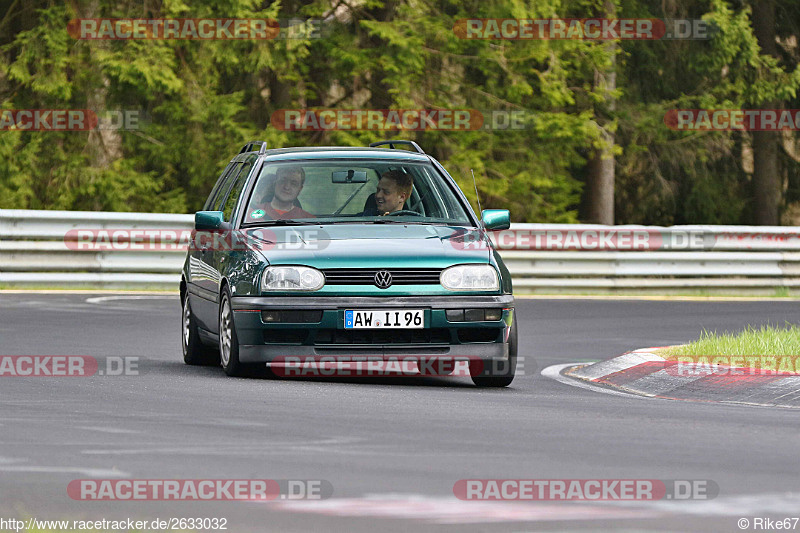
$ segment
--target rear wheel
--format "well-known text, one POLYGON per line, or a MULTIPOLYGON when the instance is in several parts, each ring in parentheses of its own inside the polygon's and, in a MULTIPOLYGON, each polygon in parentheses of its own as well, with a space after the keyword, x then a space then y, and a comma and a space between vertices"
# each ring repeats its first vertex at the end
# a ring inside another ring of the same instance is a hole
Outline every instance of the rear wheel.
POLYGON ((214 364, 216 359, 216 353, 210 348, 202 344, 199 335, 197 323, 191 311, 188 294, 183 298, 182 311, 182 349, 184 362, 189 365, 207 365, 214 364))
POLYGON ((511 384, 514 379, 517 360, 517 331, 516 320, 513 321, 509 337, 509 344, 508 348, 509 356, 507 362, 495 363, 487 363, 483 361, 478 361, 470 362, 470 372, 471 378, 474 384, 480 387, 505 387, 511 384))

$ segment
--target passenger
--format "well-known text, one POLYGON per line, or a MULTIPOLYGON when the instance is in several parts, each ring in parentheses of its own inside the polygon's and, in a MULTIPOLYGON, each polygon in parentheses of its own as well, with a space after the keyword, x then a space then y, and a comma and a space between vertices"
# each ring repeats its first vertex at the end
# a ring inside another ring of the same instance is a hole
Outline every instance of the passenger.
POLYGON ((277 172, 274 187, 274 194, 271 200, 263 208, 265 214, 275 220, 282 219, 315 218, 315 216, 299 207, 296 202, 298 196, 302 190, 305 180, 305 175, 304 170, 300 167, 280 167, 277 172))

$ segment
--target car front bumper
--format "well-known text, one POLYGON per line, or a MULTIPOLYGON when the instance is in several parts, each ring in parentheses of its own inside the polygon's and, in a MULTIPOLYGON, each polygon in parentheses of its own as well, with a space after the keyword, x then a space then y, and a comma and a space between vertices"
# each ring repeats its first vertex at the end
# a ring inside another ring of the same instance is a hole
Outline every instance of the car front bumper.
POLYGON ((268 363, 285 357, 306 356, 331 356, 344 359, 350 358, 387 359, 399 357, 439 357, 458 360, 508 361, 508 334, 513 320, 514 298, 510 295, 370 297, 304 295, 300 296, 244 296, 231 298, 239 347, 239 356, 241 363, 268 363), (419 330, 389 329, 381 331, 369 330, 345 330, 344 325, 344 311, 351 309, 424 309, 426 328, 419 330), (448 320, 446 311, 458 309, 502 309, 502 318, 498 320, 454 321, 448 320), (315 313, 319 319, 312 322, 268 323, 264 321, 262 311, 307 311, 315 313))

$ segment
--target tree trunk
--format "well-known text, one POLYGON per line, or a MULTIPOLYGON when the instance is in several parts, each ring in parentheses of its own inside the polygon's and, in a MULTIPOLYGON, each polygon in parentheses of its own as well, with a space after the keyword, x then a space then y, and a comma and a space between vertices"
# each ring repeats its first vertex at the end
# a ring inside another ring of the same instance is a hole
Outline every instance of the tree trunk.
POLYGON ((587 211, 586 222, 591 223, 613 225, 614 219, 615 162, 610 148, 614 142, 614 135, 604 130, 603 137, 608 144, 608 148, 599 149, 594 152, 588 163, 587 186, 587 211))
MULTIPOLYGON (((610 42, 605 46, 611 63, 605 70, 595 69, 594 86, 603 92, 605 100, 604 105, 595 107, 595 120, 602 130, 603 147, 594 150, 587 164, 587 187, 585 195, 586 214, 585 219, 587 223, 608 224, 614 224, 615 163, 612 150, 615 138, 614 134, 604 127, 608 121, 608 117, 604 116, 604 112, 612 113, 615 108, 615 101, 612 93, 616 88, 616 43, 610 42)), ((605 0, 603 17, 613 18, 616 12, 614 0, 605 0)))
MULTIPOLYGON (((779 225, 779 209, 782 195, 778 161, 778 148, 781 141, 779 131, 754 131, 753 136, 753 180, 754 202, 754 222, 759 225, 779 225)), ((777 57, 777 50, 775 30, 775 7, 774 0, 759 0, 753 8, 753 27, 762 53, 777 57)), ((779 102, 763 102, 760 107, 767 109, 775 109, 779 107, 779 102)))
MULTIPOLYGON (((123 156, 122 147, 122 136, 116 129, 108 128, 98 125, 97 129, 90 130, 87 139, 86 152, 88 153, 91 166, 102 169, 106 169, 116 160, 123 156)), ((99 82, 94 89, 88 91, 87 98, 87 108, 95 112, 101 120, 109 118, 109 111, 107 101, 110 83, 107 77, 103 74, 98 72, 96 77, 99 82)), ((95 18, 100 11, 98 0, 87 3, 85 18, 95 18)), ((102 48, 106 50, 110 49, 110 41, 101 41, 94 42, 89 48, 90 57, 95 54, 95 50, 102 48)))

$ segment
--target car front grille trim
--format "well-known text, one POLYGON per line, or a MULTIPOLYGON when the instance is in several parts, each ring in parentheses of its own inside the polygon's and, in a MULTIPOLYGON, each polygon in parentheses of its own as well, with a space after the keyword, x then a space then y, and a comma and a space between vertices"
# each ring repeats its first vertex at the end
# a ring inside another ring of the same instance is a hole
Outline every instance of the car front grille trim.
POLYGON ((420 285, 439 284, 442 269, 386 268, 371 268, 367 269, 324 269, 323 273, 326 279, 326 285, 375 285, 375 274, 380 270, 387 270, 391 275, 392 285, 420 285))

